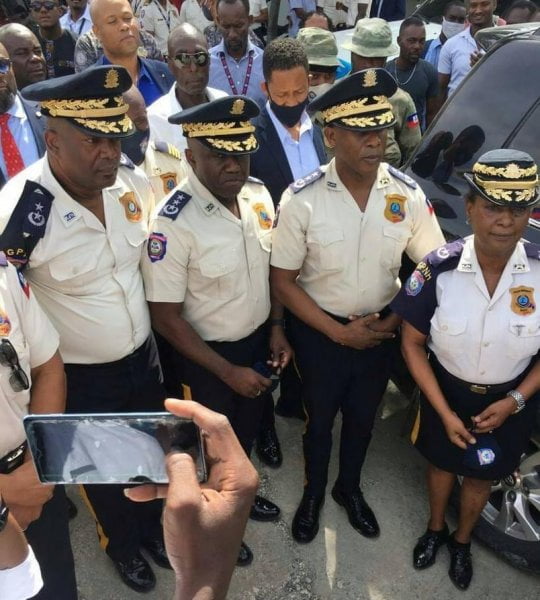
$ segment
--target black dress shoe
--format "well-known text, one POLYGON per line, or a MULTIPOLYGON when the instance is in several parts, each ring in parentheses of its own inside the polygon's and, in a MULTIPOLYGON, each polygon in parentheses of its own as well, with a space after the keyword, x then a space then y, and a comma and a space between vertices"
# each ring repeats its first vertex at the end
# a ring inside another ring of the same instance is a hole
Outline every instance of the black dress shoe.
POLYGON ((419 539, 413 550, 413 565, 415 569, 424 569, 434 564, 438 549, 448 541, 449 532, 446 523, 444 529, 439 531, 435 531, 428 528, 424 534, 419 539))
POLYGON ((472 558, 470 551, 470 544, 459 544, 454 541, 452 536, 450 536, 447 546, 450 553, 451 561, 448 573, 451 580, 458 589, 464 591, 469 587, 473 575, 472 558))
POLYGON ((316 536, 319 529, 319 514, 324 502, 324 496, 315 496, 305 492, 293 519, 292 526, 292 535, 295 540, 300 543, 310 543, 316 536))
POLYGON ((249 547, 242 541, 239 553, 236 564, 238 566, 247 566, 251 564, 253 560, 253 554, 249 547))
POLYGON ((143 550, 146 550, 156 564, 160 567, 168 569, 172 569, 171 565, 168 558, 164 542, 162 539, 153 539, 155 540, 146 541, 142 543, 143 550))
POLYGON ((149 564, 139 552, 132 558, 125 561, 119 561, 113 560, 123 582, 129 587, 135 591, 140 592, 147 592, 151 590, 155 587, 156 581, 155 576, 149 564))
POLYGON ((278 506, 261 496, 257 495, 251 508, 250 513, 250 518, 257 521, 268 522, 277 520, 280 515, 280 510, 278 506))
POLYGON ((282 462, 282 454, 279 441, 274 427, 270 427, 265 429, 259 433, 256 443, 256 454, 263 463, 273 468, 277 468, 281 466, 282 462))
POLYGON ((362 493, 358 490, 354 492, 346 494, 342 492, 335 486, 332 490, 332 497, 339 505, 344 507, 347 513, 349 521, 353 528, 366 537, 372 538, 378 536, 380 532, 379 525, 373 512, 365 500, 362 493))

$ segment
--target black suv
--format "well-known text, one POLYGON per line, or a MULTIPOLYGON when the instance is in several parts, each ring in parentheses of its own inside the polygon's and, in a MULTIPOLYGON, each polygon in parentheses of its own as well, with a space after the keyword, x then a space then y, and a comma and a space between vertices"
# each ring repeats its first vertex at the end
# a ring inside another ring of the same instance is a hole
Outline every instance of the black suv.
MULTIPOLYGON (((540 164, 540 24, 528 23, 508 34, 509 27, 495 28, 479 32, 477 39, 487 52, 446 103, 426 133, 421 143, 404 168, 408 174, 416 179, 432 203, 447 239, 462 237, 471 233, 465 222, 463 197, 468 188, 463 173, 469 170, 480 154, 494 148, 514 148, 526 151, 540 164)), ((529 449, 515 474, 505 480, 494 482, 493 493, 476 529, 477 536, 516 566, 540 572, 540 409, 536 431, 531 439, 529 449)), ((529 241, 540 243, 540 210, 536 210, 525 235, 529 241)))

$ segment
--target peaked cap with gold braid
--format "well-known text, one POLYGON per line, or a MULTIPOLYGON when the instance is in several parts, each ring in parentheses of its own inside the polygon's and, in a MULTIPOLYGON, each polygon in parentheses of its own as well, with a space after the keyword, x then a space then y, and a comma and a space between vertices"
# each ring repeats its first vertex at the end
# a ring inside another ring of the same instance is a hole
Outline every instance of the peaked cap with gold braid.
POLYGON ((112 65, 92 67, 76 74, 50 79, 27 86, 20 92, 25 99, 41 102, 41 111, 45 116, 65 118, 75 127, 94 137, 123 138, 135 133, 131 119, 127 116, 128 106, 121 95, 132 86, 132 80, 127 70, 123 67, 112 65))
POLYGON ((170 123, 182 125, 183 135, 188 138, 196 139, 208 147, 220 153, 238 155, 252 153, 258 149, 258 142, 254 135, 255 127, 249 120, 259 115, 259 108, 254 101, 244 96, 227 96, 213 101, 189 108, 167 118, 170 123))
POLYGON ((319 96, 308 105, 308 111, 313 113, 319 111, 325 126, 334 125, 343 128, 360 132, 387 128, 393 126, 396 121, 388 98, 396 92, 397 86, 395 79, 383 68, 373 68, 360 71, 342 79, 335 84, 325 93, 319 96))
POLYGON ((483 154, 473 166, 472 173, 463 174, 473 190, 487 200, 501 206, 521 206, 526 207, 534 205, 540 198, 538 171, 535 161, 529 154, 518 150, 508 149, 496 149, 483 154))

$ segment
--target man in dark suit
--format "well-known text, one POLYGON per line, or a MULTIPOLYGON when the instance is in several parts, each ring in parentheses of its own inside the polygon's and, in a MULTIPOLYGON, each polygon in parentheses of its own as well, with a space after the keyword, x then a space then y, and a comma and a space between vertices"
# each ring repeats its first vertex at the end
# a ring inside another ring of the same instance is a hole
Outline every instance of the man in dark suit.
MULTIPOLYGON (((305 110, 308 102, 309 80, 309 67, 307 55, 301 43, 293 38, 279 38, 268 44, 263 55, 263 69, 264 81, 261 87, 269 99, 258 118, 256 134, 260 149, 252 155, 250 172, 252 176, 262 180, 270 193, 275 206, 279 203, 281 195, 291 183, 310 174, 327 162, 321 129, 314 125, 305 110)), ((275 429, 273 400, 269 394, 256 447, 257 456, 266 464, 273 467, 279 467, 283 459, 275 429)), ((278 403, 278 413, 284 416, 296 416, 302 418, 303 412, 301 405, 301 386, 293 367, 288 367, 282 374, 280 399, 278 403)))
POLYGON ((145 99, 146 107, 169 91, 175 80, 165 63, 149 59, 139 57, 138 50, 140 41, 138 21, 134 15, 128 0, 93 0, 90 10, 93 23, 93 31, 103 47, 104 55, 95 63, 101 65, 112 64, 124 66, 128 71, 132 79, 145 99))
POLYGON ((0 43, 0 188, 14 175, 40 158, 45 152, 43 137, 45 123, 39 110, 38 104, 22 99, 18 93, 14 73, 6 48, 0 43))

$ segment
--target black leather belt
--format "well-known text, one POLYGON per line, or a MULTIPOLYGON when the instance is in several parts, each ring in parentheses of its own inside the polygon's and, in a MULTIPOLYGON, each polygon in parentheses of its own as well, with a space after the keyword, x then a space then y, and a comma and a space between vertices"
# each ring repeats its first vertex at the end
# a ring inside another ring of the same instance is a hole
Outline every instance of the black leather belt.
POLYGON ((21 465, 24 461, 25 452, 27 447, 27 443, 26 441, 15 449, 10 452, 0 459, 0 474, 9 474, 21 465))

